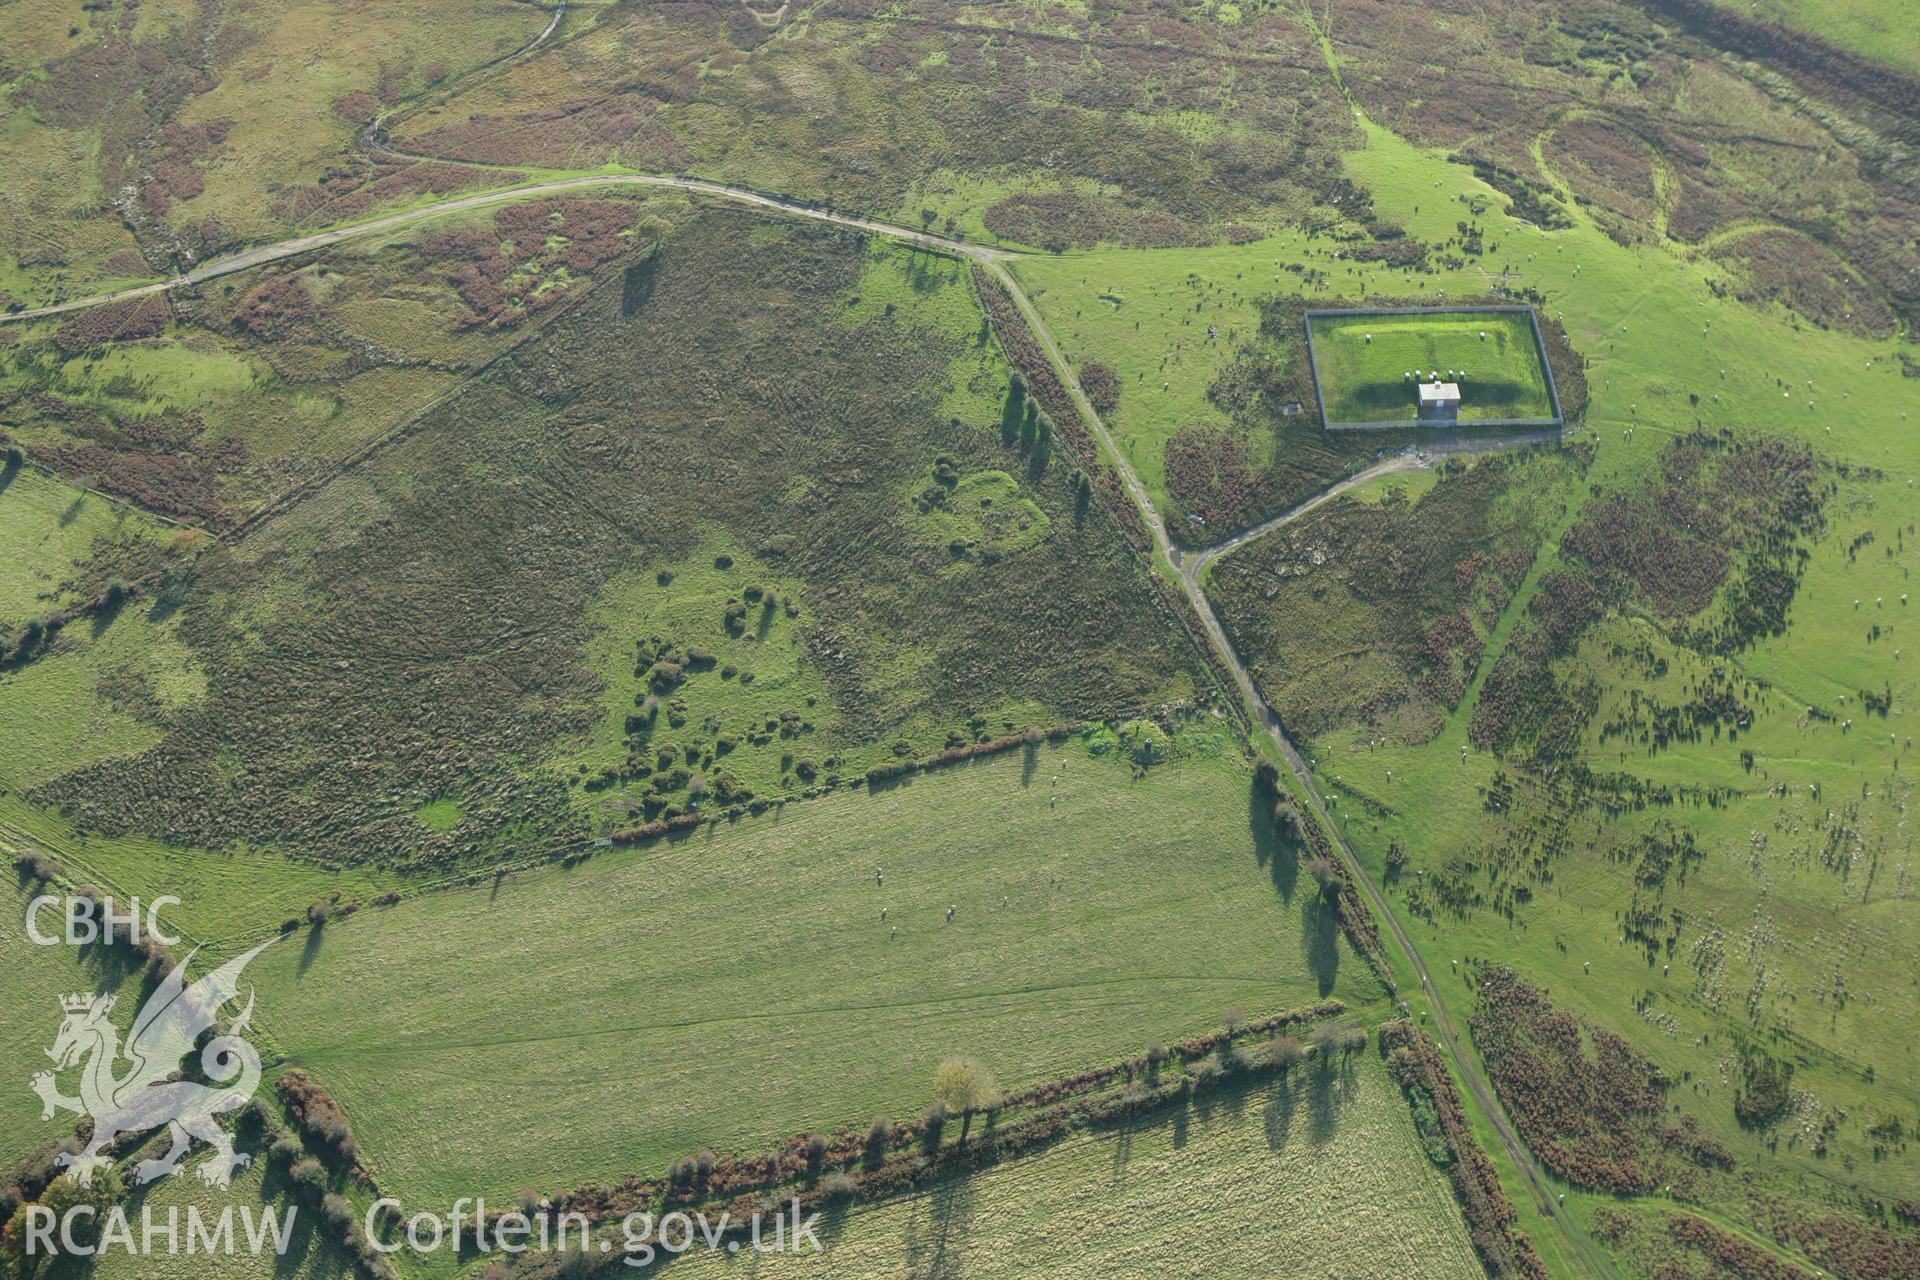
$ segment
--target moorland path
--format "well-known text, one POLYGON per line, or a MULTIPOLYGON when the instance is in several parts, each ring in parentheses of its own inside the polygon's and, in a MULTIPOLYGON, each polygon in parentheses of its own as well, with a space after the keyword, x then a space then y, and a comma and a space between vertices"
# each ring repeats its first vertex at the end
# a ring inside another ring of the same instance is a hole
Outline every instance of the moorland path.
POLYGON ((1182 575, 1198 582, 1208 566, 1216 559, 1302 517, 1328 501, 1381 476, 1430 467, 1437 458, 1458 453, 1494 452, 1537 444, 1558 443, 1563 429, 1552 428, 1527 433, 1495 437, 1436 437, 1400 451, 1382 461, 1347 476, 1321 490, 1295 506, 1197 551, 1187 551, 1175 558, 1175 565, 1182 575))
POLYGON ((788 197, 682 175, 608 174, 553 179, 464 196, 242 250, 214 258, 166 280, 0 315, 0 323, 32 320, 181 289, 353 240, 399 229, 446 214, 582 189, 628 186, 666 187, 847 227, 963 256, 994 268, 1007 252, 823 207, 788 197))
MULTIPOLYGON (((229 254, 160 282, 0 316, 0 323, 45 317, 183 288, 458 211, 585 189, 627 186, 673 188, 721 200, 842 226, 963 258, 980 264, 1007 291, 1148 527, 1160 558, 1168 565, 1245 703, 1288 767, 1314 815, 1337 842, 1347 873, 1386 928, 1432 1009, 1433 1028, 1546 1221, 1591 1276, 1610 1277, 1613 1271, 1586 1236, 1558 1213, 1546 1176, 1525 1146, 1451 1014, 1419 952, 1326 807, 1307 764, 1224 632, 1199 585, 1199 572, 1215 558, 1308 513, 1322 503, 1378 475, 1425 465, 1418 454, 1396 456, 1344 479, 1292 509, 1197 553, 1186 554, 1174 543, 1146 487, 1094 407, 1033 304, 1006 263, 1021 255, 783 196, 676 174, 587 175, 537 182, 448 200, 229 254)), ((1551 432, 1492 440, 1494 448, 1530 445, 1551 432)))
MULTIPOLYGON (((409 114, 427 100, 451 90, 456 84, 463 88, 469 87, 476 77, 527 58, 546 45, 565 19, 570 0, 557 0, 550 19, 542 30, 521 46, 490 61, 470 69, 440 86, 438 90, 404 108, 409 114)), ((357 141, 368 153, 382 153, 402 159, 419 159, 428 157, 414 156, 388 146, 384 140, 384 126, 391 113, 382 113, 369 122, 359 133, 357 141)))

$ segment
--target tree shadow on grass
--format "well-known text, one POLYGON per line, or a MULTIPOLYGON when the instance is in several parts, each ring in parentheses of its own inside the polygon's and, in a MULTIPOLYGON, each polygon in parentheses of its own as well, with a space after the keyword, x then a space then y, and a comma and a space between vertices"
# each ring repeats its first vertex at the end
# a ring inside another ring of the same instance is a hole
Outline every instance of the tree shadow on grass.
POLYGON ((1300 1080, 1304 1072, 1304 1067, 1296 1066, 1285 1075, 1267 1103, 1262 1116, 1264 1135, 1270 1150, 1280 1151, 1287 1143, 1300 1102, 1300 1080))
POLYGON ((125 606, 126 596, 115 599, 104 599, 91 613, 91 638, 97 639, 117 620, 125 606))
POLYGON ((1337 1058, 1323 1052, 1305 1073, 1307 1086, 1306 1095, 1309 1123, 1309 1141, 1315 1146, 1320 1146, 1331 1140, 1336 1130, 1340 1112, 1355 1090, 1355 1079, 1350 1062, 1343 1054, 1337 1058))
MULTIPOLYGON (((157 1159, 171 1146, 167 1127, 155 1129, 122 1159, 127 1171, 123 1208, 138 1234, 143 1216, 149 1209, 157 1222, 196 1208, 204 1221, 217 1232, 217 1221, 224 1210, 233 1213, 232 1232, 237 1251, 248 1252, 247 1221, 264 1223, 269 1217, 287 1222, 284 1248, 275 1251, 272 1274, 281 1277, 300 1273, 314 1248, 340 1250, 321 1232, 319 1214, 296 1200, 293 1185, 283 1169, 267 1163, 259 1188, 249 1192, 241 1186, 215 1193, 211 1204, 200 1199, 205 1191, 197 1186, 199 1165, 211 1157, 209 1148, 196 1143, 186 1152, 174 1174, 137 1185, 131 1167, 136 1159, 157 1159), (148 1204, 151 1198, 163 1192, 174 1192, 166 1204, 148 1204)), ((236 1149, 252 1156, 256 1167, 266 1160, 264 1133, 243 1126, 235 1135, 236 1149)), ((48 1280, 78 1279, 95 1274, 92 1267, 69 1260, 41 1273, 48 1280)), ((179 1249, 185 1250, 187 1223, 181 1221, 179 1249)), ((158 1250, 167 1250, 163 1235, 156 1242, 158 1250)))
POLYGON ((180 601, 175 597, 168 594, 155 599, 149 607, 146 615, 148 623, 163 623, 178 610, 180 601))
POLYGON ((965 1273, 965 1243, 969 1238, 976 1211, 976 1194, 968 1177, 958 1176, 942 1181, 926 1195, 915 1200, 906 1228, 903 1246, 908 1274, 918 1280, 959 1280, 965 1273))
POLYGON ((307 931, 307 937, 297 967, 297 975, 304 977, 320 950, 327 925, 323 922, 310 926, 307 931))
POLYGON ((1324 998, 1333 991, 1340 962, 1337 943, 1338 925, 1332 908, 1320 895, 1314 894, 1304 904, 1301 918, 1303 950, 1310 970, 1316 979, 1320 996, 1324 998))
MULTIPOLYGON (((110 945, 97 939, 78 945, 74 952, 77 966, 89 974, 97 991, 104 993, 114 992, 130 980, 140 980, 146 973, 146 962, 142 955, 123 945, 110 945)), ((54 883, 36 874, 27 866, 15 865, 16 884, 22 893, 32 891, 20 909, 15 927, 18 936, 27 937, 28 918, 33 902, 42 896, 51 895, 56 899, 53 904, 39 912, 32 922, 42 936, 58 939, 63 937, 68 926, 65 914, 65 898, 54 883)), ((98 895, 98 890, 86 890, 88 894, 98 895)))
POLYGON ((829 1199, 819 1206, 819 1217, 813 1229, 821 1243, 823 1251, 830 1251, 845 1233, 850 1221, 851 1202, 846 1199, 829 1199))
MULTIPOLYGON (((274 1263, 274 1276, 294 1276, 302 1271, 310 1251, 318 1245, 324 1248, 324 1238, 319 1235, 319 1214, 309 1211, 295 1213, 284 1251, 277 1254, 274 1263)), ((270 1171, 263 1187, 261 1213, 273 1213, 280 1198, 293 1196, 292 1184, 278 1170, 270 1171)))
POLYGON ((1219 1115, 1236 1124, 1245 1112, 1247 1090, 1240 1079, 1232 1079, 1208 1088, 1196 1089, 1192 1096, 1193 1118, 1203 1125, 1210 1123, 1219 1115))
POLYGON ((702 824, 690 826, 671 828, 662 839, 669 846, 677 846, 706 833, 708 829, 702 824))
POLYGON ((1131 1161, 1135 1134, 1138 1124, 1134 1121, 1129 1121, 1113 1135, 1113 1147, 1111 1163, 1111 1173, 1117 1178, 1124 1174, 1131 1161))
POLYGON ((1257 864, 1267 869, 1284 902, 1290 903, 1298 880, 1299 866, 1298 848, 1294 842, 1281 836, 1272 815, 1273 798, 1256 786, 1250 791, 1248 819, 1257 864))
POLYGON ((125 946, 109 946, 96 941, 77 948, 77 958, 81 967, 89 972, 99 992, 112 992, 132 981, 142 996, 167 970, 149 973, 146 961, 125 946))
POLYGON ((1003 403, 1001 423, 1001 433, 1003 444, 1011 448, 1019 440, 1025 413, 1025 397, 1014 393, 1010 387, 1008 395, 1003 403))
POLYGON ((904 773, 897 776, 881 778, 869 777, 866 782, 869 794, 877 794, 912 785, 918 775, 911 773, 904 773))

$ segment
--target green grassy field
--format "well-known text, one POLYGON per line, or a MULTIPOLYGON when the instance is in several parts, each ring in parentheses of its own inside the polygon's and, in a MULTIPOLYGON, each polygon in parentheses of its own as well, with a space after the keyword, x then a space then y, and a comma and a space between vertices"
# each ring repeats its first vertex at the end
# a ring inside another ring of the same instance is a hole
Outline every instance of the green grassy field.
POLYGON ((205 673, 171 621, 151 622, 136 602, 99 630, 85 620, 63 630, 51 651, 27 665, 0 673, 0 727, 14 747, 0 762, 0 783, 12 790, 24 790, 89 762, 145 750, 161 738, 165 713, 196 703, 205 692, 205 673))
MULTIPOLYGON (((1730 1037, 1743 1029, 1797 1044, 1803 1079, 1826 1103, 1869 1115, 1906 1114, 1920 1102, 1920 1083, 1898 1061, 1897 1038, 1920 998, 1907 942, 1900 941, 1901 890, 1877 883, 1905 863, 1899 808, 1906 794, 1907 736, 1897 717, 1858 712, 1860 693, 1891 675, 1894 708, 1912 696, 1912 680, 1886 661, 1908 627, 1896 601, 1907 580, 1896 558, 1844 551, 1861 529, 1905 523, 1881 502, 1900 503, 1905 485, 1884 481, 1868 490, 1846 523, 1815 545, 1794 627, 1735 664, 1680 648, 1644 619, 1609 622, 1568 658, 1563 670, 1598 677, 1603 693, 1582 741, 1582 762, 1673 788, 1713 788, 1720 799, 1610 819, 1554 809, 1546 790, 1519 784, 1512 801, 1490 810, 1486 798, 1500 776, 1517 783, 1513 766, 1463 747, 1468 703, 1430 747, 1365 746, 1338 732, 1314 743, 1318 765, 1329 786, 1355 803, 1348 830, 1376 858, 1391 839, 1426 852, 1417 862, 1429 880, 1465 847, 1498 846, 1537 823, 1579 822, 1566 844, 1567 863, 1508 926, 1489 934, 1482 909, 1412 917, 1415 936, 1432 955, 1483 955, 1551 980, 1556 997, 1626 1033, 1676 1074, 1692 1071, 1702 1112, 1738 1147, 1755 1150, 1765 1138, 1734 1125, 1724 1071, 1730 1037), (1665 822, 1686 828, 1707 856, 1683 884, 1667 886, 1659 914, 1679 939, 1657 960, 1623 939, 1616 914, 1634 886, 1634 870, 1616 855, 1665 822), (1753 722, 1733 740, 1722 734, 1660 747, 1602 730, 1638 705, 1678 706, 1715 673, 1767 682, 1743 697, 1753 722), (1458 836, 1434 842, 1435 823, 1458 836), (1828 817, 1831 796, 1848 798, 1828 817)), ((1859 1175, 1911 1190, 1916 1176, 1906 1162, 1874 1162, 1863 1128, 1847 1123, 1834 1141, 1853 1145, 1859 1175)), ((1434 900, 1436 887, 1415 877, 1398 888, 1434 900)))
MULTIPOLYGON (((421 887, 434 881, 417 877, 407 880, 377 868, 334 866, 290 861, 275 852, 234 844, 215 849, 183 847, 140 836, 77 832, 71 819, 29 804, 13 791, 0 796, 0 846, 17 850, 36 849, 51 855, 78 882, 88 882, 124 896, 178 895, 183 903, 162 913, 169 931, 180 932, 193 943, 228 944, 263 934, 291 917, 304 917, 307 907, 338 892, 344 900, 363 900, 398 887, 421 887)), ((92 731, 109 747, 127 745, 108 736, 116 725, 82 720, 72 732, 92 731)), ((423 822, 437 813, 429 808, 423 822)))
MULTIPOLYGON (((0 917, 6 924, 0 931, 0 958, 8 974, 9 998, 0 1004, 0 1066, 15 1084, 0 1092, 0 1166, 8 1170, 43 1140, 70 1135, 74 1116, 65 1115, 52 1121, 41 1121, 41 1101, 26 1086, 32 1075, 51 1066, 44 1051, 53 1045, 63 1017, 59 997, 77 991, 117 989, 126 979, 125 967, 94 949, 36 945, 24 933, 26 910, 35 890, 17 879, 10 864, 0 885, 0 917)), ((58 911, 49 911, 39 923, 43 933, 59 931, 58 911)), ((126 1015, 123 1025, 131 1022, 131 1010, 126 1015)))
MULTIPOLYGON (((1709 425, 1772 421, 1784 411, 1879 466, 1911 451, 1913 425, 1899 418, 1903 393, 1895 340, 1859 338, 1811 324, 1782 309, 1747 306, 1708 285, 1725 275, 1712 261, 1671 240, 1617 244, 1585 210, 1574 207, 1568 230, 1548 231, 1506 210, 1506 198, 1468 169, 1362 118, 1363 147, 1342 156, 1346 173, 1371 193, 1376 214, 1418 241, 1438 245, 1451 237, 1460 218, 1477 209, 1486 255, 1422 275, 1341 258, 1342 246, 1295 232, 1246 245, 1188 249, 1074 251, 1020 258, 1012 265, 1072 364, 1098 361, 1118 371, 1125 391, 1112 423, 1118 441, 1162 509, 1176 508, 1166 480, 1165 446, 1184 427, 1241 430, 1255 464, 1308 443, 1278 426, 1300 417, 1240 429, 1209 394, 1245 350, 1258 354, 1273 341, 1259 333, 1260 296, 1300 292, 1319 308, 1353 305, 1368 296, 1422 291, 1439 299, 1482 296, 1492 266, 1506 268, 1509 285, 1539 290, 1588 363, 1590 426, 1668 433, 1699 419, 1709 425), (1800 370, 1786 398, 1768 370, 1800 370)), ((1370 448, 1333 463, 1332 478, 1369 460, 1370 448)))
MULTIPOLYGON (((1645 622, 1608 623, 1559 668, 1567 682, 1592 681, 1599 702, 1582 740, 1582 764, 1673 790, 1676 803, 1613 818, 1569 815, 1547 782, 1517 785, 1515 764, 1472 749, 1466 737, 1486 673, 1525 625, 1542 574, 1567 566, 1555 548, 1563 520, 1489 632, 1479 675, 1433 739, 1416 748, 1343 727, 1316 734, 1307 746, 1321 786, 1377 879, 1393 846, 1410 859, 1387 893, 1429 965, 1444 980, 1458 957, 1510 964, 1552 991, 1555 1004, 1620 1032, 1679 1082, 1671 1101, 1727 1143, 1760 1186, 1839 1212, 1859 1197, 1911 1197, 1915 1167, 1865 1131, 1889 1118, 1916 1114, 1916 1086, 1886 1034, 1911 1023, 1920 995, 1901 930, 1902 811, 1910 786, 1901 711, 1913 698, 1910 666, 1899 658, 1911 549, 1911 482, 1920 474, 1910 394, 1888 343, 1820 328, 1787 311, 1741 305, 1712 291, 1713 264, 1660 241, 1619 244, 1576 206, 1568 230, 1546 231, 1502 211, 1502 198, 1468 172, 1369 124, 1367 147, 1348 159, 1381 215, 1422 239, 1443 239, 1462 209, 1476 206, 1499 261, 1545 298, 1586 359, 1591 400, 1579 438, 1596 447, 1596 465, 1564 494, 1572 518, 1592 484, 1631 492, 1658 479, 1657 451, 1699 427, 1801 438, 1832 462, 1884 470, 1843 481, 1802 573, 1789 628, 1733 656, 1702 659, 1645 622), (1683 706, 1710 673, 1767 682, 1749 729, 1663 748, 1601 730, 1651 702, 1683 706), (1792 1115, 1773 1129, 1746 1130, 1732 1116, 1741 1038, 1757 1039, 1798 1062, 1792 1115), (1633 858, 1662 821, 1691 833, 1707 859, 1660 898, 1637 897, 1633 858), (1654 958, 1623 939, 1622 912, 1656 909, 1674 948, 1654 958), (1552 858, 1550 878, 1520 899, 1501 889, 1527 857, 1552 858), (1862 712, 1862 691, 1892 695, 1890 716, 1862 712), (1464 890, 1477 905, 1451 911, 1442 892, 1464 890)), ((1087 324, 1118 330, 1109 311, 1066 309, 1056 291, 1039 303, 1091 358, 1105 359, 1087 324)), ((1100 279, 1101 255, 1066 255, 1022 272, 1100 279)), ((1746 1191, 1723 1186, 1710 1207, 1723 1227, 1754 1217, 1746 1191)), ((1375 291, 1360 266, 1349 277, 1320 254, 1331 294, 1375 291)), ((1475 994, 1466 978, 1441 982, 1442 995, 1463 1020, 1475 994)), ((1584 1222, 1611 1200, 1570 1190, 1569 1204, 1584 1222)), ((1191 371, 1186 386, 1204 390, 1207 371, 1191 371)))
POLYGON ((1237 346, 1254 338, 1260 322, 1254 299, 1293 278, 1280 274, 1279 266, 1297 252, 1298 235, 1278 237, 1248 245, 1185 249, 1081 251, 1019 258, 1010 265, 1041 312, 1069 362, 1077 368, 1089 361, 1101 362, 1119 373, 1122 389, 1118 411, 1105 416, 1113 433, 1160 505, 1167 505, 1164 447, 1177 430, 1190 426, 1229 427, 1230 416, 1208 398, 1208 389, 1237 346))
POLYGON ((1309 319, 1326 424, 1412 422, 1418 419, 1417 384, 1434 378, 1457 383, 1461 389, 1460 422, 1488 419, 1551 419, 1557 417, 1533 336, 1530 317, 1520 313, 1444 309, 1413 315, 1318 315, 1309 319))
POLYGON ((1291 855, 1268 847, 1238 752, 1218 738, 1186 734, 1181 758, 1134 778, 1131 764, 1077 742, 1011 753, 873 794, 839 794, 686 839, 371 910, 269 951, 253 964, 262 1018, 279 1044, 343 1102, 383 1188, 411 1201, 577 1184, 657 1168, 704 1145, 744 1152, 789 1132, 918 1113, 941 1055, 971 1053, 1015 1088, 1208 1029, 1229 1005, 1263 1013, 1310 1003, 1328 993, 1358 1008, 1379 999, 1379 987, 1310 893, 1297 891, 1291 855))
MULTIPOLYGON (((155 1221, 164 1226, 171 1211, 179 1210, 182 1233, 180 1251, 169 1254, 163 1235, 155 1235, 156 1247, 143 1254, 114 1249, 97 1260, 86 1274, 94 1280, 345 1280, 364 1275, 355 1265, 352 1255, 336 1240, 316 1208, 293 1201, 285 1175, 268 1167, 264 1153, 256 1153, 254 1164, 236 1173, 230 1187, 223 1191, 208 1187, 190 1172, 131 1191, 124 1203, 138 1240, 142 1215, 150 1209, 155 1221), (188 1213, 196 1209, 204 1221, 215 1223, 231 1207, 236 1248, 233 1253, 186 1252, 188 1213), (249 1213, 256 1224, 269 1216, 282 1221, 291 1209, 294 1214, 283 1254, 268 1246, 254 1254, 245 1229, 249 1213)), ((197 1151, 188 1164, 202 1158, 197 1151)))
POLYGON ((1718 0, 1736 13, 1811 33, 1863 57, 1898 68, 1910 75, 1920 73, 1920 16, 1910 6, 1881 4, 1874 0, 1754 0, 1744 5, 1718 0))
POLYGON ((1313 1070, 1206 1105, 1149 1117, 1117 1131, 1072 1138, 1054 1149, 879 1206, 858 1205, 828 1218, 820 1256, 729 1257, 697 1248, 670 1265, 671 1274, 704 1277, 831 1275, 856 1279, 936 1275, 977 1280, 1003 1276, 1096 1277, 1407 1277, 1419 1280, 1465 1280, 1482 1275, 1444 1178, 1421 1155, 1403 1099, 1370 1049, 1339 1076, 1313 1070))
POLYGON ((82 586, 104 587, 104 572, 87 573, 100 544, 120 544, 113 555, 128 564, 141 563, 172 534, 138 509, 89 493, 35 469, 24 467, 0 473, 0 540, 9 552, 0 564, 0 632, 80 600, 82 586))

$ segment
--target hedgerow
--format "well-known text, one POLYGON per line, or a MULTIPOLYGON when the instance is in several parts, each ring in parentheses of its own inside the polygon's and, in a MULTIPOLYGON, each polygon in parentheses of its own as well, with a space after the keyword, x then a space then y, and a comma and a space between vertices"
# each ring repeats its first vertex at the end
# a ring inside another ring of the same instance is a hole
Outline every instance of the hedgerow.
MULTIPOLYGON (((1303 841, 1315 861, 1327 867, 1327 877, 1322 886, 1322 902, 1333 911, 1334 917, 1351 945, 1390 991, 1393 983, 1374 919, 1348 877, 1337 870, 1344 864, 1336 857, 1331 839, 1311 810, 1297 805, 1281 788, 1278 770, 1269 762, 1263 761, 1257 766, 1252 786, 1256 808, 1271 814, 1276 828, 1289 844, 1303 841)), ((1293 849, 1281 849, 1274 856, 1292 858, 1298 856, 1293 849)))
POLYGON ((345 1113, 330 1095, 314 1083, 304 1071, 293 1069, 276 1079, 276 1088, 311 1149, 318 1151, 335 1167, 370 1184, 371 1179, 359 1162, 357 1141, 353 1136, 345 1113))
POLYGON ((1416 1090, 1431 1100, 1450 1158, 1446 1171, 1456 1199, 1461 1208, 1477 1255, 1491 1280, 1517 1277, 1521 1280, 1546 1280, 1548 1272, 1525 1232, 1516 1228, 1517 1213, 1501 1186, 1497 1171, 1474 1139, 1457 1088, 1435 1041, 1407 1020, 1395 1020, 1381 1025, 1376 1041, 1392 1075, 1413 1102, 1416 1090))
MULTIPOLYGON (((1272 1046, 1234 1051, 1232 1042, 1325 1020, 1345 1010, 1341 1002, 1329 1000, 1308 1008, 1284 1012, 1174 1046, 1151 1074, 1146 1055, 1009 1094, 967 1141, 928 1139, 946 1127, 946 1114, 935 1111, 912 1121, 878 1120, 866 1128, 843 1127, 828 1133, 801 1133, 778 1141, 765 1155, 736 1156, 708 1151, 673 1163, 657 1177, 631 1176, 618 1184, 582 1187, 551 1197, 548 1214, 580 1213, 592 1221, 608 1221, 638 1210, 706 1203, 747 1221, 753 1203, 788 1184, 801 1183, 797 1198, 805 1208, 846 1193, 846 1185, 825 1180, 834 1172, 851 1180, 861 1198, 873 1200, 899 1194, 928 1182, 1042 1148, 1075 1131, 1108 1127, 1151 1112, 1207 1088, 1283 1073, 1296 1065, 1301 1055, 1272 1051, 1272 1046)), ((1355 1028, 1343 1028, 1316 1052, 1330 1055, 1354 1052, 1365 1039, 1355 1028)))
POLYGON ((1146 548, 1152 540, 1113 469, 1102 460, 1100 453, 1077 408, 1018 309, 999 282, 981 266, 972 267, 973 285, 1008 359, 1022 377, 1025 392, 1032 395, 1062 429, 1062 433, 1081 473, 1088 476, 1106 511, 1120 524, 1135 547, 1146 548))

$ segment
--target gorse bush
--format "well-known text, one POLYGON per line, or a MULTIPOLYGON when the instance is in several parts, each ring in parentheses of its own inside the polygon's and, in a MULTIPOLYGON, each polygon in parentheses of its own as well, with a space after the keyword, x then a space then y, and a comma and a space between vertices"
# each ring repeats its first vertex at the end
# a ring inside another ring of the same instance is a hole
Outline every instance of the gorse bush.
POLYGON ((326 1194, 328 1181, 326 1171, 319 1161, 311 1157, 302 1157, 293 1161, 288 1170, 289 1180, 300 1195, 311 1203, 316 1203, 326 1194))
POLYGON ((357 1171, 357 1142, 351 1133, 346 1115, 331 1096, 316 1086, 304 1072, 296 1069, 287 1072, 276 1081, 276 1087, 306 1139, 319 1152, 338 1167, 357 1171))

